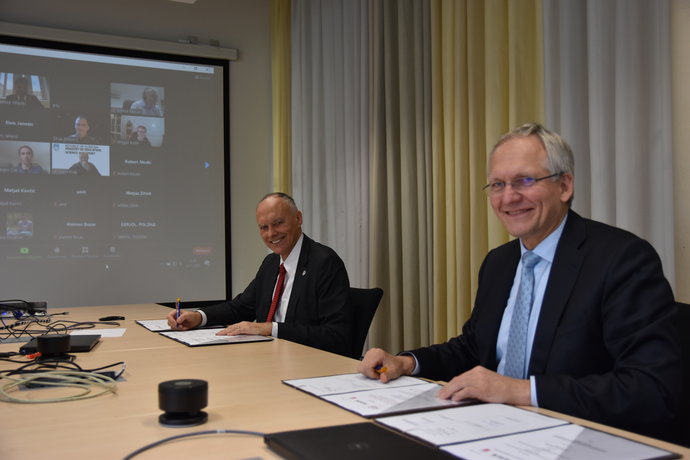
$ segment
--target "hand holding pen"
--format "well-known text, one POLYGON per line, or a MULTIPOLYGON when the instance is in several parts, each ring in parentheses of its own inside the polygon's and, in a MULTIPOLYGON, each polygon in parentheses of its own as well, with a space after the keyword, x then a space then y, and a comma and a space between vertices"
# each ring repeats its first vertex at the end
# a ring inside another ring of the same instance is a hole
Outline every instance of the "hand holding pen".
POLYGON ((413 357, 405 355, 398 356, 392 355, 379 348, 373 348, 367 352, 359 364, 358 369, 362 374, 372 379, 377 379, 384 383, 396 379, 402 375, 411 375, 415 367, 415 361, 413 357))
POLYGON ((201 315, 198 311, 192 310, 181 310, 180 305, 180 299, 178 298, 175 304, 175 309, 169 312, 166 318, 170 328, 174 330, 186 330, 193 329, 201 325, 202 319, 201 315))

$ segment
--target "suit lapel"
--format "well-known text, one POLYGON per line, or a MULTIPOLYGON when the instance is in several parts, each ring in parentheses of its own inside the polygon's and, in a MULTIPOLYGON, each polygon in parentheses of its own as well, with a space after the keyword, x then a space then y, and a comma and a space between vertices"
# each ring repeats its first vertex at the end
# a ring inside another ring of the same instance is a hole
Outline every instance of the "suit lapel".
POLYGON ((260 291, 258 294, 259 300, 257 306, 257 310, 256 317, 257 321, 262 322, 266 320, 269 311, 274 289, 278 278, 280 262, 280 257, 276 254, 270 254, 271 259, 265 271, 266 275, 262 277, 260 291))
POLYGON ((584 220, 574 212, 570 211, 564 230, 557 247, 544 296, 535 334, 530 361, 529 372, 532 376, 542 374, 545 370, 551 348, 559 323, 579 274, 585 256, 579 249, 586 237, 584 220))
POLYGON ((296 271, 288 304, 287 314, 285 321, 295 321, 299 309, 295 307, 305 288, 307 277, 309 275, 308 264, 310 251, 314 242, 304 234, 304 237, 296 271))

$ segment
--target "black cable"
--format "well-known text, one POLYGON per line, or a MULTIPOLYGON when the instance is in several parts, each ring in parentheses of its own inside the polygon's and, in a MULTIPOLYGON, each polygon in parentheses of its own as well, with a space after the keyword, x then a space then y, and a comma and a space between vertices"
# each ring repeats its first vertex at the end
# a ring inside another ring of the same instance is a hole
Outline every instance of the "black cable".
POLYGON ((152 443, 142 447, 127 455, 123 460, 128 460, 145 451, 158 446, 162 444, 173 440, 202 435, 213 434, 243 434, 255 436, 264 437, 265 433, 252 431, 236 430, 225 430, 222 429, 218 430, 209 430, 189 433, 172 436, 152 443))
POLYGON ((4 318, 0 319, 2 326, 0 326, 0 331, 5 331, 7 334, 0 334, 0 341, 7 338, 12 337, 16 339, 27 338, 34 338, 41 335, 52 333, 67 333, 68 331, 93 329, 98 325, 114 326, 118 327, 121 323, 114 321, 74 321, 64 320, 50 321, 50 316, 45 317, 41 316, 29 316, 18 320, 11 324, 6 323, 4 318))
POLYGON ((0 379, 4 375, 8 376, 22 374, 41 373, 47 370, 57 370, 61 369, 87 373, 95 373, 115 366, 122 365, 122 369, 118 372, 113 372, 115 380, 121 376, 124 371, 126 362, 122 361, 92 369, 84 369, 78 364, 74 362, 61 359, 36 359, 29 362, 12 361, 24 364, 16 369, 10 369, 0 370, 0 379))

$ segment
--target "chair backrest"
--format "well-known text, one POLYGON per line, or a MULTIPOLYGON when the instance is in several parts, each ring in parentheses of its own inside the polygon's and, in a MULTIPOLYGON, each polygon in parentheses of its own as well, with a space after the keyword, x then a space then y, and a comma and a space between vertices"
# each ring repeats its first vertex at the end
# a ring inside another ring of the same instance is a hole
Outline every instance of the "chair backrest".
POLYGON ((354 321, 353 347, 351 357, 357 359, 361 358, 364 345, 370 326, 383 294, 382 288, 373 288, 367 289, 350 287, 350 298, 351 308, 353 309, 354 321))

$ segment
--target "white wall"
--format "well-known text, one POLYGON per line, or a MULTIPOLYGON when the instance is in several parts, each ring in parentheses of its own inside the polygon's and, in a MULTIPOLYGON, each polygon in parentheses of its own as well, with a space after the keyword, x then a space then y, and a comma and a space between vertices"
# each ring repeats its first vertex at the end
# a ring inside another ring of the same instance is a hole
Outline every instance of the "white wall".
POLYGON ((230 116, 231 136, 232 278, 233 293, 241 292, 253 277, 258 266, 267 251, 258 235, 255 220, 255 205, 260 198, 271 190, 272 184, 270 9, 270 0, 199 0, 193 5, 164 0, 3 0, 0 6, 0 21, 11 23, 137 38, 176 42, 189 36, 196 36, 200 44, 208 44, 210 40, 217 40, 221 47, 239 49, 238 60, 230 64, 231 111, 230 116))

